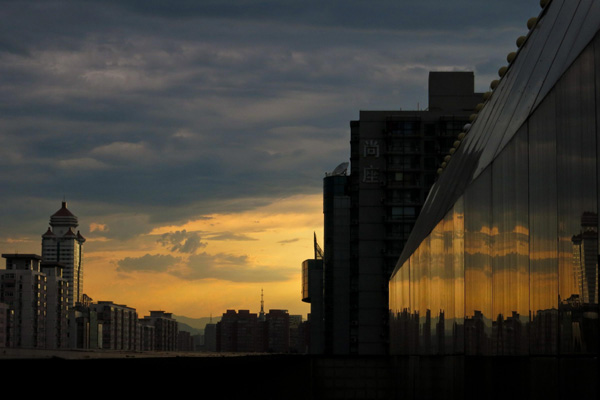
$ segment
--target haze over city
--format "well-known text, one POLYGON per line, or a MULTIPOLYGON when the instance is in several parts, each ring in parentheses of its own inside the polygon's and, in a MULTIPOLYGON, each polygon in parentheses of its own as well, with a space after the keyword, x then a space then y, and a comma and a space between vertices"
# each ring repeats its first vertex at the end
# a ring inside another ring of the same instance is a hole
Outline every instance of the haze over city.
POLYGON ((141 314, 155 308, 190 317, 218 316, 227 309, 259 309, 261 288, 265 290, 265 308, 282 308, 304 316, 310 308, 300 301, 300 263, 313 255, 313 232, 322 237, 322 177, 349 157, 349 121, 357 118, 359 110, 418 109, 426 106, 428 71, 474 71, 476 91, 485 91, 515 46, 515 38, 527 32, 526 20, 539 13, 538 1, 356 1, 176 2, 100 1, 2 1, 0 8, 0 195, 0 247, 3 253, 40 253, 41 236, 48 227, 49 217, 60 208, 63 198, 79 220, 79 229, 86 238, 84 292, 95 300, 110 300, 137 308, 141 314))

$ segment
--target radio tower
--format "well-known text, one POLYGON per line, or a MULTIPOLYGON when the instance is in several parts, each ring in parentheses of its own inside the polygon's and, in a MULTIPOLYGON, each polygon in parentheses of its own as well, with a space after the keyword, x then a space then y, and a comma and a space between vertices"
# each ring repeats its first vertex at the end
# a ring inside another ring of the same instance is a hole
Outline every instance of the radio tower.
POLYGON ((259 321, 265 321, 264 304, 263 294, 263 290, 261 287, 261 305, 260 312, 258 318, 259 321))

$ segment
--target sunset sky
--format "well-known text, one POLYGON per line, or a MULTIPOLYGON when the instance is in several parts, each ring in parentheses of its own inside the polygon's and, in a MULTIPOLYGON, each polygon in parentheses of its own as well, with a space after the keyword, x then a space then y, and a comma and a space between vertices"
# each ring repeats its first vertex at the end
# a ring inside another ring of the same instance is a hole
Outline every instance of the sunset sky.
POLYGON ((520 35, 527 34, 526 20, 540 13, 539 0, 423 0, 419 1, 391 0, 181 0, 0 1, 0 253, 41 253, 41 235, 46 231, 50 216, 60 208, 63 197, 79 220, 81 233, 86 237, 84 292, 95 300, 108 300, 134 307, 141 316, 158 309, 194 318, 220 315, 227 309, 260 310, 260 291, 264 288, 266 309, 285 309, 306 316, 310 306, 301 302, 300 273, 302 260, 313 257, 313 231, 322 240, 322 177, 342 162, 349 161, 349 121, 358 119, 359 111, 426 108, 428 71, 474 70, 477 91, 486 91, 520 35))

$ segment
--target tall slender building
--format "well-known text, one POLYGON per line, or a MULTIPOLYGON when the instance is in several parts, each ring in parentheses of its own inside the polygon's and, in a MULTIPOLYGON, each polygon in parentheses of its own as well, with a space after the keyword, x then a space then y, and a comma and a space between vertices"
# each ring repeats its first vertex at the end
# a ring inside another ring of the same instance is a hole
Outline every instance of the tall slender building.
POLYGON ((396 110, 378 111, 361 111, 359 120, 350 122, 350 174, 346 177, 345 164, 324 178, 324 235, 323 288, 325 353, 373 355, 387 354, 389 343, 389 326, 388 281, 437 174, 437 170, 444 162, 464 126, 469 123, 470 117, 482 95, 474 92, 474 73, 468 72, 429 72, 429 109, 409 111, 396 110))
POLYGON ((57 262, 64 265, 63 277, 68 280, 68 303, 69 307, 73 307, 76 303, 80 302, 83 294, 83 245, 86 239, 76 229, 78 226, 78 218, 67 209, 67 204, 64 200, 60 209, 50 217, 50 226, 46 232, 42 236, 42 259, 46 262, 57 262))

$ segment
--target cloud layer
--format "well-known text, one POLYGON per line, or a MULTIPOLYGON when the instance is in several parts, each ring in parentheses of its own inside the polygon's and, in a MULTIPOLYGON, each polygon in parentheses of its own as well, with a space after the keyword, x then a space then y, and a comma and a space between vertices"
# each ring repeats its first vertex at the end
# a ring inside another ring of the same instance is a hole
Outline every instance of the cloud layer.
MULTIPOLYGON (((46 230, 44 225, 65 196, 82 223, 81 232, 90 239, 87 249, 123 249, 136 244, 138 256, 119 255, 118 272, 166 273, 187 280, 215 279, 252 282, 289 280, 292 270, 259 264, 251 254, 208 248, 207 243, 227 241, 250 244, 258 241, 252 232, 230 230, 188 231, 177 228, 158 237, 146 238, 158 226, 178 226, 216 214, 251 210, 293 195, 321 193, 323 174, 349 158, 349 123, 363 109, 413 109, 426 106, 428 72, 432 70, 474 70, 479 91, 485 90, 518 37, 526 32, 526 20, 540 12, 538 1, 449 1, 344 0, 318 1, 182 0, 169 2, 149 0, 26 1, 0 0, 0 202, 0 243, 29 243, 31 251, 39 252, 39 236, 46 230)), ((302 240, 293 235, 279 237, 277 248, 286 249, 302 240)))

